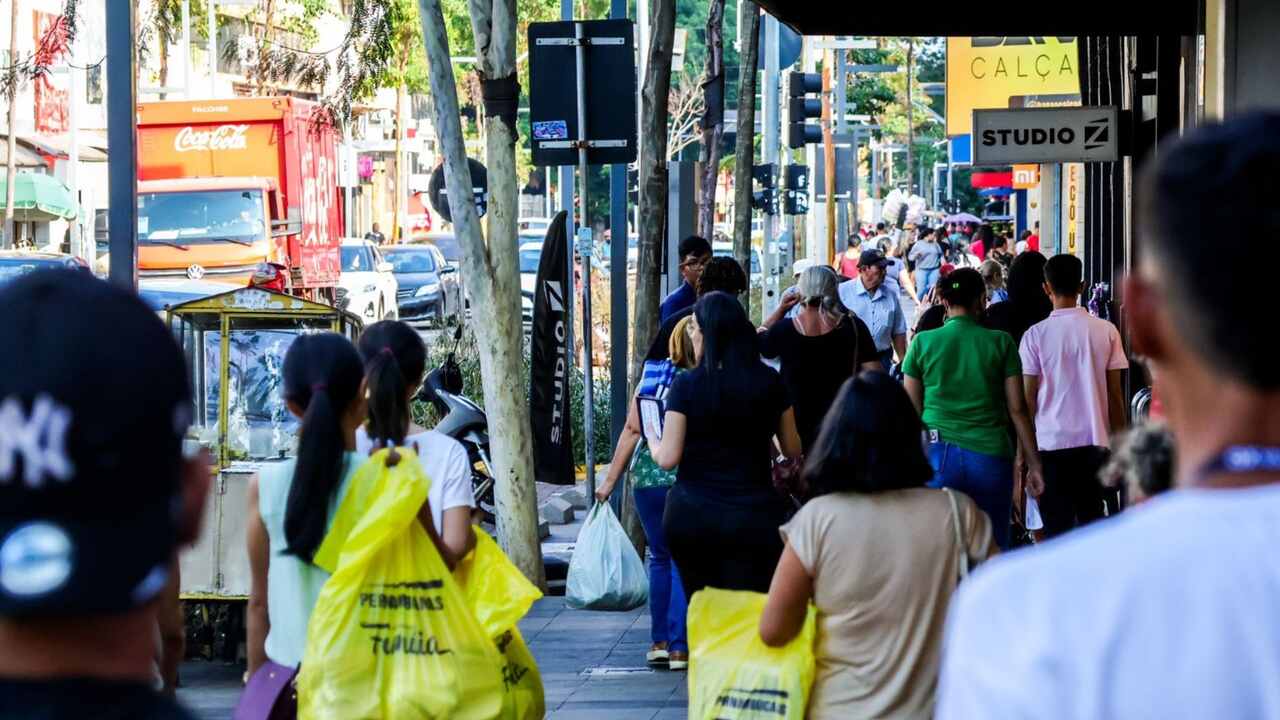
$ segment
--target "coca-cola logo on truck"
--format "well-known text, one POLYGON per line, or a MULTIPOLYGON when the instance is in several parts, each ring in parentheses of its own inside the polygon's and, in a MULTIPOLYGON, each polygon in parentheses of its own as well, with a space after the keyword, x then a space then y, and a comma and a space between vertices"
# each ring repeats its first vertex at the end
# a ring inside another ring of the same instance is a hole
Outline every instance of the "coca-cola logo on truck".
POLYGON ((176 152, 215 150, 243 150, 247 148, 247 131, 250 125, 244 124, 234 125, 228 124, 205 130, 195 130, 190 126, 182 128, 177 134, 174 141, 174 148, 176 152))

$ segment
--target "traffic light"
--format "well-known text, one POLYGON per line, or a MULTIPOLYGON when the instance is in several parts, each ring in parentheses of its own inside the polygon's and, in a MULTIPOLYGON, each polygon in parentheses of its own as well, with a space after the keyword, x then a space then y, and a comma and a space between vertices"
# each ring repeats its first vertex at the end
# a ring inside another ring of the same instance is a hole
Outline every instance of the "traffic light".
POLYGON ((778 194, 776 184, 776 176, 775 165, 771 164, 756 165, 751 168, 754 181, 760 184, 762 190, 754 191, 751 204, 753 209, 761 210, 770 215, 778 215, 778 194))
POLYGON ((784 203, 784 214, 791 215, 807 214, 809 207, 809 169, 807 165, 789 164, 784 168, 784 184, 785 188, 784 203))
POLYGON ((820 118, 822 113, 822 102, 820 97, 807 97, 811 94, 820 94, 822 90, 821 74, 815 73, 790 72, 788 86, 789 97, 788 118, 788 146, 793 149, 802 148, 805 144, 820 142, 822 138, 822 127, 818 124, 809 124, 805 121, 812 118, 820 118))

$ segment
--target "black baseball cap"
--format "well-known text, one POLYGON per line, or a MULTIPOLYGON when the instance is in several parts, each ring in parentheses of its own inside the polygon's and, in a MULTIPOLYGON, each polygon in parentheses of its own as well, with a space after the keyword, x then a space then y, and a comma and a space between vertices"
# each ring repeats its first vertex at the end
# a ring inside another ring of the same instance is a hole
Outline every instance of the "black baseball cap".
POLYGON ((872 266, 887 267, 888 261, 883 252, 877 249, 867 249, 860 254, 859 267, 868 267, 872 266))
POLYGON ((192 403, 182 353, 158 316, 133 294, 80 272, 54 270, 34 272, 0 289, 0 462, 0 616, 90 615, 122 612, 152 600, 165 585, 176 541, 176 522, 181 506, 182 439, 190 422, 192 403))

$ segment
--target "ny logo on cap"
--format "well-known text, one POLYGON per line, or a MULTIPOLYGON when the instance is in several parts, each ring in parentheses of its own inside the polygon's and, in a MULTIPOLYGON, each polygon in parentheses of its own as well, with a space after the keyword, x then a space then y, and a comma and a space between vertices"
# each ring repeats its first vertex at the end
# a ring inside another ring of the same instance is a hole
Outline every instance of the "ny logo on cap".
POLYGON ((36 397, 29 417, 24 413, 21 401, 14 397, 7 397, 0 405, 0 484, 6 484, 13 478, 15 458, 21 456, 23 463, 23 479, 29 487, 38 488, 43 482, 46 475, 62 481, 69 481, 74 471, 74 465, 67 456, 65 442, 67 430, 71 420, 71 411, 46 395, 42 394, 36 397))

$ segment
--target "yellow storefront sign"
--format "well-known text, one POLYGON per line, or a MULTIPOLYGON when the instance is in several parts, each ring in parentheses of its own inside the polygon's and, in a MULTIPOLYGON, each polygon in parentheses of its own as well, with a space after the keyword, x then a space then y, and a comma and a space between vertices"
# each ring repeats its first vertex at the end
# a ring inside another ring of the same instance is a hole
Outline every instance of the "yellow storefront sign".
POLYGON ((1078 69, 1078 45, 1075 37, 950 37, 947 42, 946 91, 946 131, 949 136, 970 134, 973 109, 1010 108, 1010 99, 1032 96, 1078 96, 1080 92, 1078 69))

